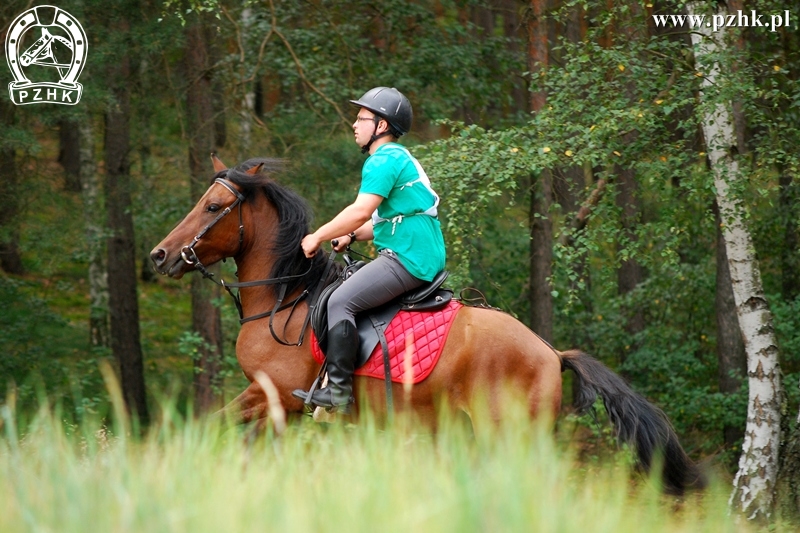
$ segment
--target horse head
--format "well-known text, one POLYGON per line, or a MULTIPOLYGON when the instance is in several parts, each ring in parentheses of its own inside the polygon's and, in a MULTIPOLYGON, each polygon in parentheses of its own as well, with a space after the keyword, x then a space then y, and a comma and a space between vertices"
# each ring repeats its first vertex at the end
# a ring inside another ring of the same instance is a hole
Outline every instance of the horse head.
POLYGON ((229 169, 212 153, 212 161, 215 172, 211 185, 194 207, 185 217, 151 252, 150 256, 157 273, 179 279, 187 272, 195 269, 202 270, 202 265, 209 266, 225 258, 234 256, 241 251, 244 235, 244 221, 248 215, 242 212, 249 193, 241 184, 237 184, 232 174, 238 173, 253 177, 258 176, 266 161, 252 160, 244 163, 235 169, 229 169))

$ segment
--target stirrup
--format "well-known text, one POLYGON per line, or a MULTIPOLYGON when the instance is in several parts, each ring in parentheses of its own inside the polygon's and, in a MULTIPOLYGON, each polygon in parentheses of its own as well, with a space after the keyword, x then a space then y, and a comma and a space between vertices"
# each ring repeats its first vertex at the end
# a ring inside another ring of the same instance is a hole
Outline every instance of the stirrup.
POLYGON ((310 400, 312 406, 324 409, 330 413, 334 412, 344 414, 350 414, 352 406, 355 404, 355 399, 352 394, 351 394, 346 402, 337 404, 333 403, 333 391, 327 387, 315 391, 316 399, 313 394, 310 400), (324 398, 319 397, 324 395, 328 396, 324 398))
POLYGON ((292 392, 292 396, 303 401, 305 406, 306 406, 312 410, 317 407, 323 409, 329 413, 338 413, 344 415, 350 415, 352 412, 352 407, 355 403, 355 398, 351 395, 347 403, 335 405, 331 403, 321 404, 313 401, 313 393, 317 391, 316 381, 312 386, 308 392, 302 389, 296 389, 292 392))
MULTIPOLYGON (((318 389, 321 379, 324 374, 322 372, 313 382, 311 386, 308 391, 301 389, 296 389, 292 392, 292 396, 303 401, 304 405, 311 407, 311 399, 314 392, 318 389)), ((325 366, 324 364, 323 369, 324 371, 325 366)))
POLYGON ((314 386, 308 391, 301 389, 296 389, 292 391, 292 396, 298 399, 302 400, 305 405, 311 405, 311 396, 314 390, 314 386))

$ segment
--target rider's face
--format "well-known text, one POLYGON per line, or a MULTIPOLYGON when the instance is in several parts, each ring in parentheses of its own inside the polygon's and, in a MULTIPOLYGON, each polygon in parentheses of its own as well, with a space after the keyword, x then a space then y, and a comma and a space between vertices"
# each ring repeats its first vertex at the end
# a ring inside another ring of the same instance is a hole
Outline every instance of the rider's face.
POLYGON ((359 110, 358 115, 353 124, 355 142, 358 146, 362 147, 368 143, 373 133, 375 133, 375 122, 374 124, 375 115, 370 111, 363 108, 359 110))

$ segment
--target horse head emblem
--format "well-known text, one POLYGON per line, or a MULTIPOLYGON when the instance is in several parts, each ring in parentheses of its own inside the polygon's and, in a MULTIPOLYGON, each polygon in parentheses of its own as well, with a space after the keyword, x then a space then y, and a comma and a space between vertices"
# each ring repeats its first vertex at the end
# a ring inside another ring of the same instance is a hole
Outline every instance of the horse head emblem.
POLYGON ((79 21, 62 9, 54 6, 37 6, 22 13, 13 21, 6 37, 5 47, 7 62, 15 80, 8 85, 12 102, 18 105, 41 103, 50 103, 74 105, 79 102, 82 92, 82 86, 77 80, 85 65, 88 46, 86 35, 79 21))

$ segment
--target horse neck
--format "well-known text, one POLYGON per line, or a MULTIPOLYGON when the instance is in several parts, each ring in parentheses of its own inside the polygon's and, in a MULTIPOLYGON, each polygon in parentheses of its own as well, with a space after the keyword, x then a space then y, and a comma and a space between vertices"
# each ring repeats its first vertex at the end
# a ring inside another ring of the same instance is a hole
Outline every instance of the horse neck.
MULTIPOLYGON (((237 266, 237 276, 239 282, 244 282, 269 279, 274 266, 278 258, 273 252, 279 222, 276 210, 266 199, 262 194, 255 194, 252 202, 248 202, 249 214, 244 220, 245 230, 245 239, 241 251, 234 259, 237 266)), ((249 316, 271 310, 277 299, 274 285, 265 285, 252 287, 242 288, 240 292, 244 316, 249 316)), ((289 301, 294 295, 287 294, 285 301, 289 301)))

